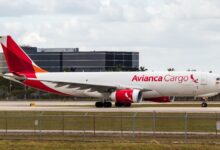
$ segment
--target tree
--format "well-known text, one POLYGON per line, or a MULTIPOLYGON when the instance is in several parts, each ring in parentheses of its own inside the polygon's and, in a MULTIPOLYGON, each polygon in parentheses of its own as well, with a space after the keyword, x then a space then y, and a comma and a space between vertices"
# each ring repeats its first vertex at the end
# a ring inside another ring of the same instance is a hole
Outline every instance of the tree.
POLYGON ((143 66, 140 66, 139 71, 147 71, 148 69, 143 66))
POLYGON ((166 70, 171 71, 175 71, 175 69, 173 68, 169 68, 166 70))

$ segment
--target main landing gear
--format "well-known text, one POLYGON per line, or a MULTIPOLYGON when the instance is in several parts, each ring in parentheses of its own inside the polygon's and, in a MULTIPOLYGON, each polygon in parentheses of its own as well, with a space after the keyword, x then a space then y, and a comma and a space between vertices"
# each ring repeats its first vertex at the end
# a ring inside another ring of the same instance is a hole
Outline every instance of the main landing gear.
POLYGON ((104 108, 102 107, 108 108, 112 107, 112 103, 109 101, 99 101, 95 103, 95 106, 98 108, 104 108))
MULTIPOLYGON (((111 108, 112 106, 112 102, 108 100, 109 101, 99 101, 95 103, 95 106, 98 108, 111 108)), ((115 107, 130 107, 131 105, 131 103, 127 103, 115 102, 115 107)))
POLYGON ((203 101, 201 105, 201 107, 207 107, 208 106, 207 101, 208 101, 208 97, 204 97, 203 99, 202 97, 203 101))
POLYGON ((115 107, 130 107, 131 105, 131 103, 125 103, 115 102, 115 107))

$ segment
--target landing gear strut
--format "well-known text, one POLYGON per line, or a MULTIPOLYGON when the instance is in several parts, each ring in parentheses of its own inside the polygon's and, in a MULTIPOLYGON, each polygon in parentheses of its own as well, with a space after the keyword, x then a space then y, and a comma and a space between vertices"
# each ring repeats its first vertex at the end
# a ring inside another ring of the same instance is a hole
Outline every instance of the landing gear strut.
POLYGON ((99 101, 95 103, 95 106, 98 108, 104 108, 102 107, 108 108, 112 107, 112 103, 109 101, 99 101))
POLYGON ((208 101, 208 97, 204 97, 203 99, 203 103, 202 101, 201 107, 207 107, 208 106, 207 101, 208 101))

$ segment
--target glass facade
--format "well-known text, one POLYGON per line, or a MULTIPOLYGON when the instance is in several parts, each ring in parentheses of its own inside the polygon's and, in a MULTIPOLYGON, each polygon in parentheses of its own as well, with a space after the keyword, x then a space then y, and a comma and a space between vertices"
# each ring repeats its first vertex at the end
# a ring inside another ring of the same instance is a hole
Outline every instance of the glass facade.
POLYGON ((137 68, 139 68, 139 53, 137 52, 106 52, 106 56, 105 59, 106 63, 105 63, 106 65, 105 66, 106 70, 114 70, 118 68, 118 69, 127 70, 131 70, 137 68))
POLYGON ((5 58, 3 53, 0 53, 0 73, 4 73, 9 72, 8 69, 5 58))
MULTIPOLYGON (((35 63, 42 68, 51 72, 74 71, 78 72, 85 71, 90 71, 88 72, 97 71, 103 71, 132 70, 139 67, 139 53, 137 52, 120 52, 98 51, 93 51, 79 52, 78 48, 69 49, 65 48, 60 48, 39 49, 36 47, 22 47, 24 50, 35 63)), ((4 58, 2 52, 0 64, 1 68, 1 72, 8 72, 4 58)))
POLYGON ((61 65, 62 59, 62 52, 52 52, 38 51, 37 47, 22 47, 23 49, 36 64, 42 68, 49 71, 53 72, 57 72, 62 71, 62 63, 61 65))
POLYGON ((63 67, 70 68, 71 68, 71 71, 104 71, 105 61, 105 53, 99 52, 75 52, 71 53, 67 52, 69 53, 63 53, 63 67))

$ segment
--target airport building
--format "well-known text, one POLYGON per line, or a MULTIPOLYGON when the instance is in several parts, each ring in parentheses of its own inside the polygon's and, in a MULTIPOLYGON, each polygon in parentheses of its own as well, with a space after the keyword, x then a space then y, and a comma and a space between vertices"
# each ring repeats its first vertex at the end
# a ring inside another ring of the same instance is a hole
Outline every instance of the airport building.
MULTIPOLYGON (((138 68, 139 68, 139 53, 137 52, 128 52, 104 51, 81 51, 80 52, 78 48, 41 48, 26 46, 22 46, 24 50, 35 63, 42 68, 51 72, 61 72, 65 71, 78 72, 86 71, 84 72, 99 71, 115 71, 119 69, 122 70, 134 70, 138 68)), ((0 64, 1 72, 8 72, 6 62, 5 62, 3 54, 1 52, 0 59, 1 59, 0 64)))

